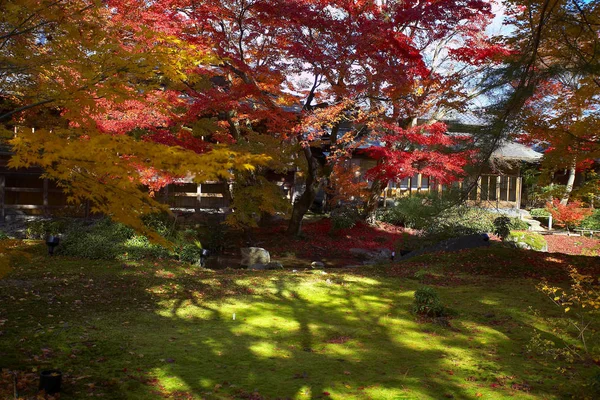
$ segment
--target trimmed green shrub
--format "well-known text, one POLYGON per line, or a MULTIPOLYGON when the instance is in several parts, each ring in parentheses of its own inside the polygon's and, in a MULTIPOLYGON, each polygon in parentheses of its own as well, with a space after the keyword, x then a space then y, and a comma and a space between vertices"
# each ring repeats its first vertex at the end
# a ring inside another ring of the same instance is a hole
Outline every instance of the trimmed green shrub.
POLYGON ((460 236, 481 233, 488 233, 494 231, 494 226, 489 212, 481 209, 470 207, 463 206, 452 208, 444 211, 435 217, 431 219, 423 229, 425 236, 435 237, 438 241, 460 236))
POLYGON ((136 235, 134 230, 122 224, 113 222, 108 217, 93 223, 79 221, 71 223, 66 229, 60 244, 57 248, 57 254, 95 259, 131 259, 154 258, 165 258, 170 255, 169 250, 159 245, 151 243, 145 236, 136 235))
POLYGON ((549 217, 551 214, 544 208, 533 208, 535 209, 531 209, 529 212, 532 217, 549 217))
POLYGON ((585 218, 580 225, 581 228, 593 230, 600 230, 600 209, 597 209, 590 215, 585 218))
POLYGON ((122 245, 122 252, 117 255, 117 259, 123 259, 136 260, 146 258, 168 258, 170 255, 170 251, 164 247, 150 242, 147 237, 139 235, 135 235, 124 241, 122 245))
POLYGON ((134 231, 130 228, 118 223, 113 223, 110 219, 106 218, 91 224, 81 221, 75 222, 67 228, 65 234, 56 250, 58 254, 96 259, 115 259, 120 256, 125 252, 123 245, 126 241, 134 236, 134 231))
POLYGON ((445 315, 445 308, 442 304, 436 291, 430 287, 424 287, 416 290, 414 296, 413 311, 415 314, 429 317, 439 317, 445 315))
POLYGON ((522 220, 518 218, 510 218, 510 221, 509 226, 510 230, 528 230, 529 228, 529 224, 523 220, 522 220))
POLYGON ((434 217, 440 210, 431 203, 426 196, 411 196, 397 199, 394 206, 387 209, 383 210, 379 216, 379 220, 396 225, 417 229, 422 229, 428 220, 434 217))

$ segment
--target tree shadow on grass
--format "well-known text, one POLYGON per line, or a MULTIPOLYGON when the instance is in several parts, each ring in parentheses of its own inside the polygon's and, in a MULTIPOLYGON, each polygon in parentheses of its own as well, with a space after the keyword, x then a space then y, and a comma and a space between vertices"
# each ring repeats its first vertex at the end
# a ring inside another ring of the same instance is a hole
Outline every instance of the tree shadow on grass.
MULTIPOLYGON (((224 390, 235 397, 262 396, 268 398, 327 397, 329 393, 340 393, 345 397, 367 398, 425 397, 472 398, 475 393, 454 376, 453 357, 474 358, 481 356, 481 347, 499 347, 503 340, 511 340, 510 336, 499 335, 490 343, 474 345, 470 333, 435 330, 443 346, 427 346, 427 336, 431 334, 426 327, 386 315, 381 309, 386 306, 406 305, 407 299, 401 295, 387 299, 380 298, 382 288, 390 294, 391 290, 374 281, 369 284, 357 283, 351 284, 316 282, 327 289, 327 297, 320 297, 318 292, 311 300, 305 291, 298 292, 298 278, 273 273, 276 289, 274 294, 250 299, 243 305, 202 306, 211 311, 209 316, 202 318, 189 317, 179 311, 176 324, 177 330, 157 331, 156 335, 174 334, 183 331, 183 337, 161 349, 161 354, 177 354, 183 360, 154 367, 155 372, 171 379, 194 396, 218 398, 224 390), (238 310, 236 320, 228 319, 231 310, 238 310), (450 348, 459 348, 461 354, 453 354, 450 348), (185 347, 185 356, 181 350, 181 345, 185 347)), ((483 366, 499 377, 498 381, 517 374, 512 363, 495 360, 493 365, 483 366)), ((488 374, 479 378, 484 386, 497 384, 488 374)), ((551 395, 547 389, 538 388, 538 394, 551 395)), ((159 341, 153 332, 147 344, 159 341)), ((398 316, 405 317, 407 312, 401 311, 398 316)), ((164 321, 156 323, 164 327, 164 321)))
MULTIPOLYGON (((30 266, 28 273, 31 283, 27 290, 33 305, 18 328, 8 332, 11 343, 18 343, 18 330, 38 324, 47 332, 38 336, 32 335, 14 349, 23 367, 57 362, 73 376, 65 385, 65 398, 80 398, 97 391, 107 398, 327 398, 329 392, 341 398, 473 398, 478 387, 489 388, 489 375, 515 376, 524 370, 505 354, 484 367, 490 369, 478 384, 468 384, 470 366, 456 366, 453 359, 480 361, 486 347, 504 348, 514 338, 510 332, 490 336, 487 343, 473 342, 473 333, 466 331, 469 317, 461 318, 460 331, 448 330, 427 324, 416 323, 409 311, 414 286, 399 289, 397 281, 346 274, 334 274, 228 271, 213 273, 177 266, 161 269, 149 264, 132 267, 116 263, 109 266, 119 271, 113 273, 77 265, 82 260, 74 260, 71 269, 63 267, 54 259, 50 265, 30 266), (48 332, 50 324, 57 325, 55 320, 47 320, 48 309, 67 324, 63 330, 48 332), (41 347, 56 352, 55 359, 41 360, 32 359, 41 347), (39 268, 39 279, 33 279, 35 268, 39 268), (40 274, 54 268, 51 275, 40 274)), ((0 293, 0 316, 23 290, 16 287, 12 293, 0 293)), ((531 388, 540 396, 553 396, 548 386, 531 388)), ((534 331, 528 324, 520 323, 522 330, 534 331)), ((0 344, 2 352, 11 351, 0 344)), ((470 301, 479 301, 474 294, 470 301)))

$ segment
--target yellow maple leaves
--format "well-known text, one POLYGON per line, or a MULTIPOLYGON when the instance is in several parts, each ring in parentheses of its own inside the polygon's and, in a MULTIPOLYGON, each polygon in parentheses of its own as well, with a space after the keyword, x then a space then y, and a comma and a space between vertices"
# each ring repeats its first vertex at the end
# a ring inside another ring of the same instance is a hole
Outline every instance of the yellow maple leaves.
POLYGON ((68 195, 71 202, 92 201, 92 211, 101 213, 132 227, 156 241, 165 242, 159 236, 145 227, 141 219, 143 215, 159 211, 168 211, 167 206, 150 197, 148 191, 140 182, 140 171, 151 167, 159 174, 193 177, 195 182, 232 178, 235 171, 246 171, 254 169, 258 165, 265 165, 271 158, 262 154, 254 154, 221 144, 203 155, 175 146, 168 146, 152 142, 137 140, 127 135, 111 135, 67 129, 53 131, 41 130, 21 132, 10 141, 15 154, 9 163, 10 167, 18 168, 36 165, 44 168, 46 177, 56 180, 68 195))

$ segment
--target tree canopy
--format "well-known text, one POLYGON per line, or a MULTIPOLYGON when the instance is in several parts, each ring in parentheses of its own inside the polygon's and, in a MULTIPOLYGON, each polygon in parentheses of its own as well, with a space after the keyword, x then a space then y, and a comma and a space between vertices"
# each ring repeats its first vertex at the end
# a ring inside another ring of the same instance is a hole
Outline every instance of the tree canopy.
MULTIPOLYGON (((181 0, 66 1, 2 1, 0 48, 1 117, 7 135, 11 135, 15 126, 21 126, 11 144, 15 152, 11 166, 41 165, 49 178, 58 180, 74 201, 92 200, 97 210, 142 230, 140 215, 165 208, 152 198, 152 192, 180 177, 192 177, 198 182, 209 179, 236 179, 236 192, 245 194, 232 223, 251 223, 244 213, 272 213, 284 207, 272 182, 265 178, 265 172, 301 169, 307 188, 294 204, 289 233, 299 233, 303 217, 319 188, 344 184, 339 166, 356 151, 364 148, 379 164, 368 173, 374 193, 388 182, 421 172, 446 183, 460 178, 473 155, 465 138, 448 136, 438 119, 449 109, 465 109, 479 92, 478 79, 505 62, 504 81, 530 91, 511 104, 520 110, 541 81, 551 87, 560 76, 574 76, 579 86, 573 93, 577 98, 598 99, 587 87, 597 85, 596 2, 543 1, 508 1, 511 21, 518 29, 502 43, 485 33, 493 17, 489 0, 398 1, 248 0, 201 1, 181 0), (427 125, 417 126, 418 117, 428 119, 427 125)), ((526 104, 541 108, 534 98, 526 104)), ((582 111, 589 123, 590 111, 582 111)))

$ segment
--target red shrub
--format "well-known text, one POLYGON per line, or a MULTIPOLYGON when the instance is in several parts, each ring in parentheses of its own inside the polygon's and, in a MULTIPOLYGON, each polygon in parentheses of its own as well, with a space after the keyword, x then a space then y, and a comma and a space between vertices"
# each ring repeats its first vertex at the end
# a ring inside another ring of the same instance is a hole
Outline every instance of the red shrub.
POLYGON ((566 205, 561 204, 559 199, 555 199, 550 203, 549 201, 546 205, 546 210, 551 213, 552 217, 558 224, 563 226, 568 229, 571 229, 577 227, 585 217, 591 214, 591 210, 589 209, 581 208, 581 203, 576 201, 570 203, 566 205))

